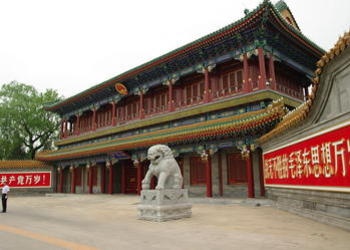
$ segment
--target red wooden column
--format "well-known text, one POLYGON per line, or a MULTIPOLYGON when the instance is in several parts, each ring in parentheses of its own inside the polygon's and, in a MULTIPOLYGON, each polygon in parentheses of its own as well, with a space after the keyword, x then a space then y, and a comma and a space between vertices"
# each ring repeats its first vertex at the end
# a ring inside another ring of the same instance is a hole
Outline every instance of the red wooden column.
POLYGON ((206 197, 212 197, 212 173, 211 164, 211 160, 207 152, 205 151, 204 150, 201 156, 202 162, 203 160, 205 164, 206 178, 206 197))
POLYGON ((163 84, 168 86, 168 111, 170 112, 174 111, 175 107, 174 109, 173 91, 173 85, 176 81, 178 79, 171 79, 169 80, 168 80, 164 82, 163 83, 163 84))
POLYGON ((109 175, 108 190, 108 194, 112 194, 113 192, 113 166, 111 162, 109 160, 106 165, 108 170, 109 170, 109 175))
POLYGON ((176 84, 174 83, 180 79, 177 77, 164 81, 163 84, 164 85, 168 86, 168 111, 171 112, 175 110, 174 101, 174 94, 173 85, 176 84))
POLYGON ((266 72, 265 61, 263 47, 262 49, 261 47, 257 49, 258 51, 259 68, 260 74, 259 85, 259 89, 262 89, 266 87, 266 72))
POLYGON ((242 156, 245 160, 246 161, 246 165, 247 181, 248 181, 247 188, 247 194, 248 198, 254 198, 254 184, 253 173, 251 152, 249 148, 246 148, 242 150, 242 156))
POLYGON ((204 94, 203 99, 204 103, 208 103, 210 99, 209 96, 210 92, 209 81, 209 73, 208 68, 204 68, 204 94))
POLYGON ((244 92, 248 93, 252 91, 251 81, 249 81, 249 70, 248 57, 247 53, 244 53, 243 56, 243 82, 244 84, 243 89, 244 87, 244 92))
POLYGON ((144 92, 145 91, 141 90, 139 92, 140 99, 139 108, 139 118, 142 119, 145 117, 144 104, 144 92))
POLYGON ((64 136, 64 131, 65 121, 63 118, 61 121, 61 125, 60 138, 63 138, 64 136))
POLYGON ((91 194, 93 193, 93 173, 92 168, 94 167, 89 165, 87 166, 88 170, 88 193, 91 194))
POLYGON ((65 138, 66 137, 68 133, 67 132, 68 127, 68 123, 67 119, 64 119, 63 124, 62 133, 62 137, 65 138))
POLYGON ((64 128, 64 136, 65 138, 68 134, 68 121, 69 120, 65 119, 64 128))
POLYGON ((140 160, 135 160, 133 163, 134 165, 137 169, 137 194, 140 195, 142 187, 142 164, 138 161, 140 160))
POLYGON ((73 166, 70 167, 71 177, 71 193, 75 193, 75 185, 76 187, 75 178, 75 167, 73 166))
POLYGON ((112 108, 112 120, 111 125, 114 126, 116 125, 116 104, 115 102, 111 102, 112 108))
POLYGON ((128 115, 127 110, 127 106, 124 104, 122 108, 123 121, 126 121, 128 118, 127 119, 128 115))
POLYGON ((97 110, 95 107, 93 110, 92 125, 92 130, 95 131, 96 129, 97 124, 96 121, 96 114, 97 110))
POLYGON ((196 71, 199 73, 203 73, 204 75, 204 86, 203 101, 204 103, 208 103, 212 98, 211 93, 210 78, 210 74, 209 74, 216 66, 217 65, 213 64, 206 67, 203 67, 200 71, 196 71))
POLYGON ((80 114, 77 114, 76 117, 76 124, 74 128, 75 131, 74 131, 76 135, 79 135, 80 133, 80 114))
POLYGON ((275 90, 277 89, 276 80, 274 64, 274 58, 272 53, 270 53, 269 60, 269 71, 271 87, 274 91, 275 90))

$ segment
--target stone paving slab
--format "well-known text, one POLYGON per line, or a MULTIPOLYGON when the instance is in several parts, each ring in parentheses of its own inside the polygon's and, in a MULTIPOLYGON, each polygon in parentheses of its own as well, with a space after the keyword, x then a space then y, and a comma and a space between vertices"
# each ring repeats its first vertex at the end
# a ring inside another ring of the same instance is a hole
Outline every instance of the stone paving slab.
POLYGON ((137 220, 137 206, 139 202, 139 197, 130 195, 52 195, 44 197, 10 197, 8 201, 8 213, 0 214, 0 250, 17 249, 41 250, 54 249, 79 249, 83 250, 102 249, 110 250, 121 249, 202 249, 290 249, 327 249, 348 250, 350 243, 350 232, 338 228, 323 224, 276 209, 275 207, 260 201, 259 206, 255 200, 225 200, 195 199, 192 210, 192 217, 174 221, 160 222, 137 220))

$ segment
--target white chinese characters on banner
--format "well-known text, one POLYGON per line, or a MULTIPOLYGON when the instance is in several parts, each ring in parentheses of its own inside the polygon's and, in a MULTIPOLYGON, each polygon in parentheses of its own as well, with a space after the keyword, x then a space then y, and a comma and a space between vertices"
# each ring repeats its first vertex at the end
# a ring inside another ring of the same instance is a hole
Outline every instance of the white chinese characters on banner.
POLYGON ((266 184, 279 184, 331 186, 335 186, 350 187, 350 181, 349 174, 350 168, 350 127, 346 126, 336 130, 316 136, 274 151, 264 154, 264 176, 266 184))
POLYGON ((1 184, 5 182, 6 181, 10 187, 16 188, 17 187, 51 187, 51 172, 8 172, 4 173, 0 173, 0 180, 1 184))

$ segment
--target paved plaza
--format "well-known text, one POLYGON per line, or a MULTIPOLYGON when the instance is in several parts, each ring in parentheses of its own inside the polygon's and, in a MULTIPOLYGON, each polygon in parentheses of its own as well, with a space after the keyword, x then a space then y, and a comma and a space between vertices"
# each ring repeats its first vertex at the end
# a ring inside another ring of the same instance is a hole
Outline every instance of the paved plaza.
POLYGON ((258 207, 256 201, 236 200, 193 199, 192 217, 175 221, 161 222, 151 222, 137 219, 137 205, 140 197, 125 195, 53 195, 42 197, 10 197, 8 203, 8 212, 0 214, 0 250, 18 249, 37 250, 79 249, 83 250, 102 249, 163 249, 202 249, 238 249, 242 250, 251 249, 329 249, 342 250, 349 249, 350 241, 350 232, 326 225, 279 210, 262 202, 258 207))

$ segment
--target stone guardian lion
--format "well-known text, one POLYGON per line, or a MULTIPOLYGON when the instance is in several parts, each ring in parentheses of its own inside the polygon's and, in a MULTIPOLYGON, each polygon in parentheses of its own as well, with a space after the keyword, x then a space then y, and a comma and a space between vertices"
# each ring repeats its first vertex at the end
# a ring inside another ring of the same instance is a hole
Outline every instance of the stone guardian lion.
POLYGON ((157 176, 157 186, 154 188, 158 190, 163 189, 181 189, 183 181, 182 175, 178 164, 174 157, 172 152, 170 148, 166 145, 158 144, 159 145, 154 145, 149 148, 147 153, 147 157, 150 162, 149 168, 144 179, 142 181, 142 189, 147 190, 145 189, 150 189, 150 182, 153 176, 157 176))

